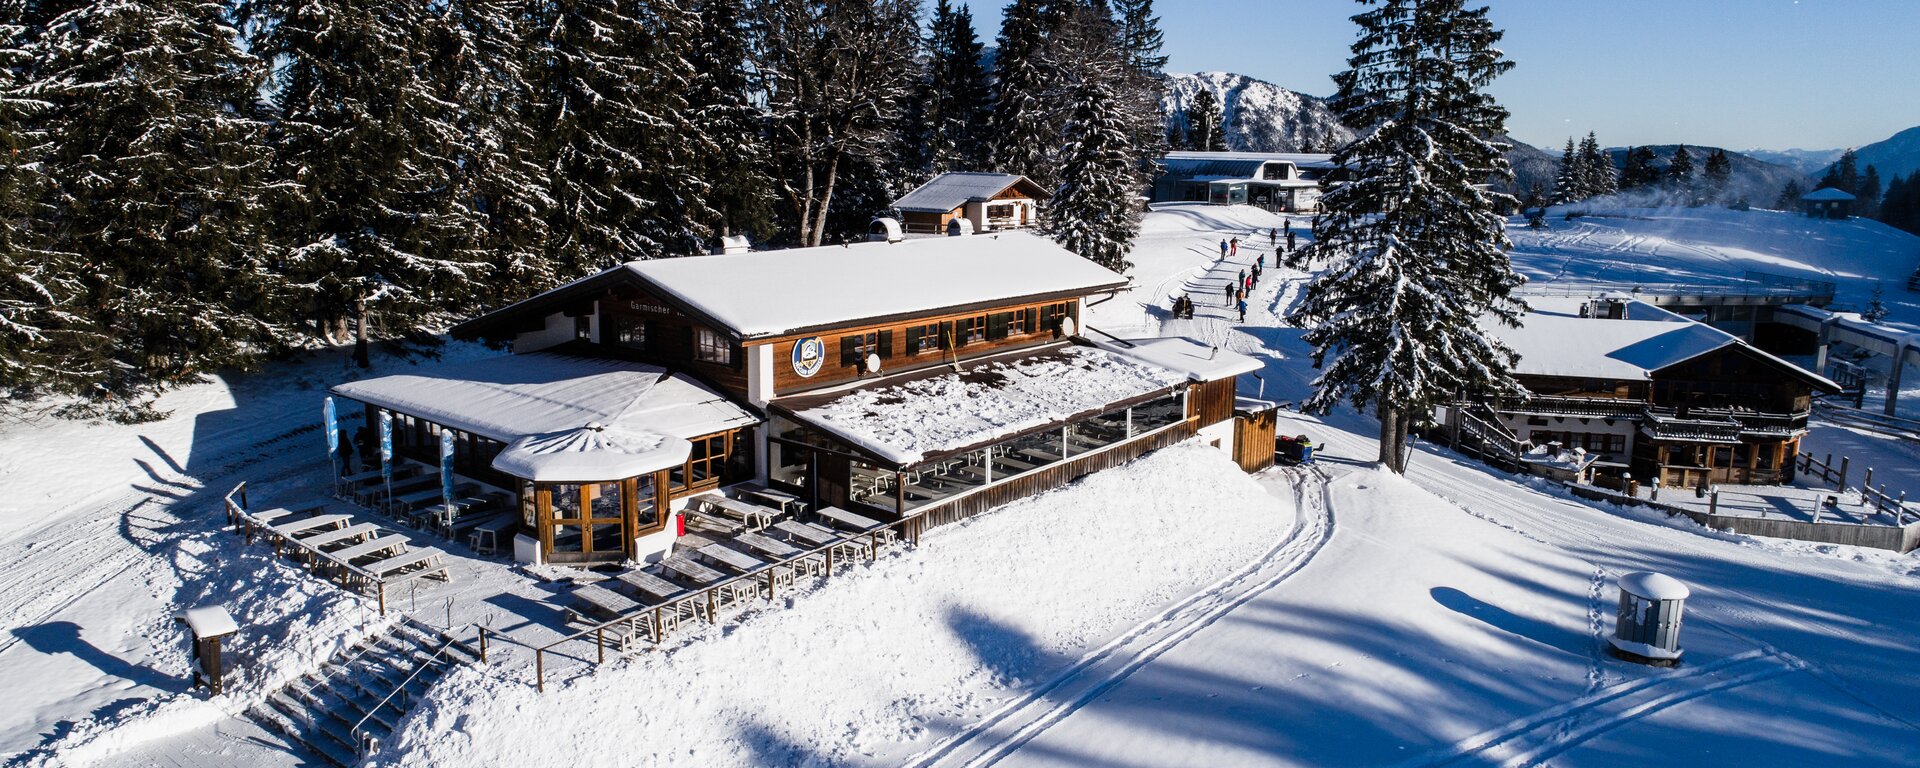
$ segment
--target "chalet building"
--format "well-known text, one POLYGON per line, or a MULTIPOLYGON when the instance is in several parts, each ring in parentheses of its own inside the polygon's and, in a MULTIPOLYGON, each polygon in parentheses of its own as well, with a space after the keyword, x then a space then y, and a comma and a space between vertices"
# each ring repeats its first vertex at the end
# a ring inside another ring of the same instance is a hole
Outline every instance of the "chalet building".
POLYGON ((927 526, 954 521, 1196 435, 1247 455, 1243 467, 1271 460, 1271 435, 1240 437, 1260 418, 1236 419, 1236 376, 1258 369, 1258 361, 1185 339, 1118 339, 1079 331, 1083 301, 1125 287, 1125 278, 1027 232, 629 262, 456 326, 453 336, 510 343, 514 354, 334 386, 332 393, 364 404, 370 426, 383 411, 395 420, 398 453, 431 464, 440 432, 456 433, 456 470, 462 477, 517 496, 521 517, 515 555, 526 562, 653 560, 670 551, 676 532, 672 518, 694 496, 748 481, 812 510, 832 506, 888 521, 919 515, 927 526))
POLYGON ((902 224, 907 234, 965 234, 1025 228, 1038 224, 1038 205, 1051 197, 1050 193, 1024 176, 998 173, 950 172, 938 176, 894 201, 892 207, 901 214, 902 224))
POLYGON ((1436 417, 1455 441, 1490 446, 1498 453, 1517 453, 1533 445, 1578 448, 1597 457, 1596 471, 1674 486, 1693 487, 1704 483, 1770 484, 1790 482, 1800 439, 1807 433, 1812 393, 1839 391, 1833 382, 1767 353, 1730 334, 1620 293, 1595 299, 1530 296, 1521 329, 1488 323, 1486 328, 1520 355, 1514 373, 1532 395, 1524 401, 1464 402, 1440 410, 1436 417))
POLYGON ((1162 160, 1163 171, 1153 184, 1150 202, 1197 201, 1223 205, 1251 204, 1286 212, 1310 212, 1318 210, 1320 193, 1334 168, 1329 154, 1182 151, 1169 153, 1162 160))
POLYGON ((1799 200, 1806 215, 1814 218, 1845 219, 1851 216, 1851 210, 1857 197, 1837 188, 1821 188, 1802 195, 1799 200))

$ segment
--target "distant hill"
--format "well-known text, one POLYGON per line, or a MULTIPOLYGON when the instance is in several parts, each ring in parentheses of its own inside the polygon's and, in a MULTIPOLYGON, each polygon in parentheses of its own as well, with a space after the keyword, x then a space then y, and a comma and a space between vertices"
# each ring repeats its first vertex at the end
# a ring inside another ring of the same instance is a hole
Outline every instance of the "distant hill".
MULTIPOLYGON (((1728 190, 1729 200, 1746 199, 1754 206, 1770 207, 1784 187, 1790 182, 1797 182, 1806 188, 1812 188, 1805 175, 1796 169, 1763 161, 1743 153, 1727 150, 1732 169, 1728 190)), ((1717 148, 1688 144, 1687 148, 1693 159, 1696 177, 1702 172, 1706 157, 1717 148)), ((1679 145, 1657 145, 1650 147, 1657 157, 1656 166, 1664 171, 1679 145)), ((1617 170, 1624 166, 1626 148, 1612 148, 1607 150, 1617 170)))
POLYGON ((1841 156, 1844 149, 1810 150, 1797 149, 1777 150, 1754 149, 1746 150, 1742 153, 1757 160, 1793 169, 1807 175, 1817 175, 1841 156))
POLYGON ((1355 134, 1340 122, 1322 99, 1242 75, 1222 72, 1205 72, 1194 74, 1170 74, 1161 109, 1184 128, 1184 115, 1195 94, 1202 90, 1212 91, 1222 106, 1224 113, 1224 131, 1229 148, 1236 151, 1281 152, 1329 151, 1352 140, 1355 134))
MULTIPOLYGON (((1856 150, 1858 168, 1863 171, 1869 165, 1874 165, 1883 181, 1896 175, 1908 176, 1920 170, 1920 125, 1900 132, 1885 140, 1861 147, 1856 150)), ((1813 173, 1817 176, 1824 173, 1825 165, 1813 173)))
MULTIPOLYGON (((1224 131, 1229 149, 1237 151, 1276 152, 1327 152, 1354 139, 1356 133, 1339 121, 1323 99, 1243 75, 1223 72, 1206 72, 1194 74, 1170 74, 1162 108, 1170 120, 1184 124, 1184 114, 1194 95, 1203 89, 1212 91, 1224 109, 1224 131)), ((1515 146, 1508 152, 1516 173, 1516 182, 1506 191, 1520 196, 1534 183, 1549 191, 1558 168, 1558 157, 1509 137, 1504 139, 1515 146)))

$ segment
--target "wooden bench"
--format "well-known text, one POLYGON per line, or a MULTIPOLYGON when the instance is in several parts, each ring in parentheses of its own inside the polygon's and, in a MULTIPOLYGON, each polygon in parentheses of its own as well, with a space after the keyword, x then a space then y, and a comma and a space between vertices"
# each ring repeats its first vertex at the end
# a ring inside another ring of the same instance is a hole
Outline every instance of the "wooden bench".
POLYGON ((842 529, 867 534, 872 549, 868 552, 869 556, 874 555, 881 543, 892 544, 897 538, 896 532, 881 522, 832 506, 828 506, 816 511, 820 518, 842 529))
POLYGON ((273 526, 268 529, 275 535, 286 538, 296 538, 299 534, 309 532, 318 532, 323 529, 339 527, 352 519, 351 515, 338 513, 318 515, 273 526))
POLYGON ((354 560, 390 550, 404 545, 411 539, 407 536, 395 534, 380 537, 336 551, 329 553, 330 557, 342 562, 350 563, 354 560))
POLYGON ((723 580, 725 575, 701 564, 677 555, 663 559, 660 564, 668 570, 700 586, 706 586, 723 580))
POLYGON ((501 534, 511 530, 518 525, 518 519, 513 513, 503 513, 478 522, 473 526, 468 536, 470 546, 477 552, 483 552, 490 555, 498 554, 501 534))
POLYGON ((797 495, 772 489, 753 483, 743 483, 734 487, 740 494, 757 500, 788 513, 804 510, 806 505, 797 495))
POLYGON ((788 559, 802 554, 801 550, 791 545, 754 532, 749 532, 738 535, 735 540, 760 554, 777 559, 788 559))
POLYGON ((717 532, 731 535, 745 531, 744 524, 690 507, 681 513, 689 526, 696 529, 717 532))
POLYGON ((841 537, 837 534, 826 529, 790 520, 776 522, 770 529, 787 534, 791 539, 807 547, 817 549, 831 545, 841 537))
POLYGON ((572 605, 568 610, 575 621, 590 615, 605 620, 616 619, 628 614, 640 611, 645 606, 612 590, 593 584, 576 586, 571 593, 572 605))
POLYGON ((708 495, 701 497, 711 512, 743 524, 749 530, 758 531, 767 528, 781 512, 777 509, 760 506, 736 499, 715 495, 708 495))

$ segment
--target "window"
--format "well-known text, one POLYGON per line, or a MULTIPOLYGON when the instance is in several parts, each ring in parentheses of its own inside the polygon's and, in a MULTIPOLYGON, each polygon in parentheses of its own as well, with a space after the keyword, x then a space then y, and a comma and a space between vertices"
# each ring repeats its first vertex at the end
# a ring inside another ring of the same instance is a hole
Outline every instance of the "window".
POLYGON ((647 346, 649 321, 638 318, 614 317, 614 343, 619 346, 640 350, 645 350, 647 346))
POLYGON ((874 354, 883 359, 891 358, 892 338, 891 330, 844 336, 840 339, 841 365, 857 367, 863 366, 867 355, 874 354))
POLYGON ((577 340, 590 341, 592 334, 592 324, 591 317, 587 315, 582 315, 575 318, 575 335, 577 340))
POLYGON ((935 352, 945 347, 944 338, 941 330, 942 326, 938 323, 931 323, 923 325, 910 326, 905 331, 906 346, 905 355, 917 355, 935 352))
POLYGON ((716 332, 706 328, 698 328, 696 332, 696 343, 695 356, 698 361, 726 365, 731 365, 733 361, 732 346, 729 341, 716 332))
POLYGON ((1030 308, 1020 308, 1010 312, 1007 330, 1010 335, 1024 335, 1030 333, 1034 330, 1034 310, 1030 308))
POLYGON ((679 490, 712 482, 720 477, 730 456, 730 433, 720 433, 710 436, 694 438, 689 459, 685 464, 669 470, 670 487, 674 490, 679 490))
POLYGON ((1050 331, 1057 331, 1062 328, 1062 319, 1077 316, 1077 305, 1072 302, 1045 305, 1040 308, 1040 315, 1038 319, 1041 328, 1050 331))
POLYGON ((1011 203, 1005 204, 994 204, 987 206, 986 212, 989 219, 1012 219, 1016 214, 1016 205, 1011 203))

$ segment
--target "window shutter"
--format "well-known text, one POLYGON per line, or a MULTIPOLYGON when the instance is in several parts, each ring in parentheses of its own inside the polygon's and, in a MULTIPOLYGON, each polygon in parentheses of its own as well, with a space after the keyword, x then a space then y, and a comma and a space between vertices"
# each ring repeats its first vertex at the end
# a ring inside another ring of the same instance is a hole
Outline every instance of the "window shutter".
POLYGON ((1008 335, 1008 324, 1011 313, 1001 312, 999 313, 992 313, 987 316, 987 324, 986 335, 988 340, 998 340, 1005 339, 1008 335))
POLYGON ((857 336, 843 336, 840 340, 840 365, 845 366, 854 366, 858 364, 859 356, 857 349, 857 344, 861 337, 857 336))
POLYGON ((955 329, 953 321, 944 321, 939 324, 939 333, 938 346, 943 349, 951 348, 955 343, 954 335, 955 329))
POLYGON ((921 351, 924 339, 924 326, 916 325, 908 327, 905 339, 906 346, 905 355, 916 355, 921 351))
POLYGON ((893 355, 893 332, 890 330, 883 330, 878 333, 878 345, 877 354, 882 358, 891 358, 893 355))

